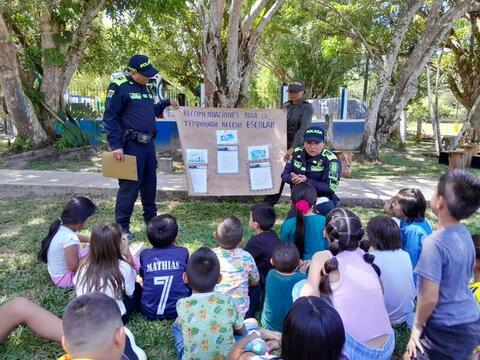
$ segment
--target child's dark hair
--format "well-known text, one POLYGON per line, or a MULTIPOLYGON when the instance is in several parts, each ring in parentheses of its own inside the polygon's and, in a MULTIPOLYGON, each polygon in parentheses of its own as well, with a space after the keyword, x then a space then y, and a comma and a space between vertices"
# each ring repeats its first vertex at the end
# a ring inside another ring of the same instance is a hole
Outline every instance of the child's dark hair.
POLYGON ((478 234, 473 234, 472 237, 473 243, 475 248, 476 256, 476 260, 479 261, 480 261, 480 233, 478 234))
POLYGON ((177 236, 178 232, 178 225, 175 217, 169 214, 163 214, 155 217, 151 219, 147 226, 147 236, 149 241, 153 247, 158 248, 167 246, 172 244, 175 240, 177 236))
POLYGON ((105 342, 110 341, 115 330, 123 326, 120 310, 115 300, 105 294, 97 292, 91 292, 73 299, 67 306, 64 312, 62 321, 65 340, 68 347, 69 353, 83 353, 94 352, 105 347, 105 342))
POLYGON ((364 259, 367 263, 371 264, 378 276, 380 276, 380 269, 373 263, 374 259, 374 255, 368 253, 370 245, 368 240, 363 239, 364 231, 359 217, 349 209, 341 208, 336 208, 327 215, 326 224, 326 235, 331 242, 330 251, 334 257, 325 262, 324 268, 326 274, 321 276, 319 289, 322 294, 329 296, 332 292, 330 285, 328 274, 338 268, 338 261, 335 256, 343 251, 353 251, 360 247, 365 252, 364 259))
POLYGON ((43 262, 47 263, 47 256, 49 247, 53 238, 58 231, 61 225, 75 225, 83 223, 96 212, 96 205, 89 199, 82 196, 73 196, 68 202, 63 209, 60 217, 53 221, 50 226, 47 236, 42 240, 40 249, 38 253, 38 259, 43 262))
POLYGON ((79 272, 84 270, 84 275, 75 286, 86 289, 86 291, 104 291, 109 285, 116 299, 122 299, 125 281, 119 267, 119 261, 123 259, 121 252, 122 232, 120 225, 116 224, 100 224, 95 226, 92 230, 88 256, 85 261, 80 267, 79 272))
POLYGON ((305 228, 304 217, 307 212, 314 206, 316 202, 317 194, 315 189, 312 185, 305 182, 295 185, 292 190, 291 199, 293 206, 296 211, 296 221, 295 240, 295 244, 299 250, 300 258, 304 259, 303 258, 305 249, 305 228))
POLYGON ((437 188, 437 195, 442 196, 446 201, 448 209, 452 217, 458 220, 466 219, 476 212, 480 206, 480 178, 468 172, 456 169, 448 171, 440 177, 437 188))
POLYGON ((282 336, 281 353, 282 360, 339 360, 345 341, 345 330, 340 316, 336 310, 319 297, 310 296, 300 298, 294 303, 284 319, 282 336))
POLYGON ((187 265, 186 273, 188 278, 188 282, 191 288, 197 292, 203 293, 213 291, 220 275, 220 264, 218 258, 214 252, 207 247, 201 247, 191 255, 187 265))
POLYGON ((419 189, 415 188, 405 188, 396 193, 395 197, 402 211, 408 220, 424 220, 425 216, 426 206, 427 206, 426 201, 422 193, 419 189))
POLYGON ((267 203, 262 203, 251 206, 251 210, 252 220, 259 224, 260 230, 267 231, 271 229, 275 223, 276 219, 276 214, 273 206, 267 203))
POLYGON ((281 243, 275 247, 272 254, 272 259, 273 265, 275 269, 283 273, 291 273, 295 271, 299 264, 300 259, 299 252, 297 248, 294 244, 290 243, 281 243))
POLYGON ((242 225, 240 221, 236 216, 230 216, 223 219, 219 224, 217 228, 216 233, 217 240, 219 244, 222 248, 229 249, 233 249, 237 247, 240 243, 242 239, 243 235, 243 229, 242 225))
POLYGON ((383 216, 372 217, 369 222, 366 228, 366 231, 368 235, 368 240, 371 246, 377 250, 381 251, 388 250, 395 250, 401 248, 401 239, 400 230, 398 225, 391 217, 383 216))

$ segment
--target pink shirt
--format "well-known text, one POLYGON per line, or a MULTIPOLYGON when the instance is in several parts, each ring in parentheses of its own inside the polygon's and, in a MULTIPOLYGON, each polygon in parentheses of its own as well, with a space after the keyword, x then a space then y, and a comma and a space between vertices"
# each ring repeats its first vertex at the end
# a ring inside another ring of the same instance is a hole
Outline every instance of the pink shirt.
POLYGON ((392 333, 392 329, 390 323, 379 278, 371 265, 364 261, 363 256, 365 252, 359 248, 354 251, 342 251, 336 257, 338 261, 338 268, 340 275, 340 281, 331 284, 333 293, 332 300, 334 307, 341 316, 346 332, 359 341, 365 343, 374 338, 383 335, 392 333))

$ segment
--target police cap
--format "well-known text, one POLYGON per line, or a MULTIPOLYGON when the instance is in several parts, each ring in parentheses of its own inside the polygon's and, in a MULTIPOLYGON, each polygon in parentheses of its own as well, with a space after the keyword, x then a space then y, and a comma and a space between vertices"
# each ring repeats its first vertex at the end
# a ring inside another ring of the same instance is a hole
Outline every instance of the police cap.
POLYGON ((128 64, 128 70, 130 71, 134 71, 138 72, 144 76, 149 78, 155 76, 158 72, 151 64, 149 59, 146 55, 142 55, 136 54, 131 57, 128 64))
POLYGON ((304 141, 312 141, 319 142, 319 143, 324 141, 324 131, 322 127, 318 126, 312 126, 306 129, 304 136, 304 141))
POLYGON ((288 86, 288 92, 292 92, 296 93, 299 92, 304 91, 305 85, 304 81, 299 79, 294 79, 288 86))

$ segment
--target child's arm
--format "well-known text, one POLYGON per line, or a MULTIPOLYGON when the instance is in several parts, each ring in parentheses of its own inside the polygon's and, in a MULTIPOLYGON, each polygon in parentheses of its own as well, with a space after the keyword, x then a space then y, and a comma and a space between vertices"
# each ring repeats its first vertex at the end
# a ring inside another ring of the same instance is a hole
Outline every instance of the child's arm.
POLYGON ((0 343, 4 341, 11 331, 13 331, 19 324, 24 324, 36 334, 45 339, 51 340, 60 343, 63 335, 62 320, 53 314, 41 307, 25 298, 15 298, 15 299, 5 304, 0 307, 0 343))
POLYGON ((421 276, 418 277, 420 290, 418 297, 417 309, 413 326, 407 348, 408 354, 413 357, 417 357, 417 347, 423 353, 424 351, 420 343, 420 337, 423 331, 423 327, 434 310, 438 302, 439 296, 439 284, 436 283, 421 276))
POLYGON ((250 352, 246 352, 245 348, 248 343, 253 340, 257 338, 257 335, 254 333, 251 334, 243 338, 237 342, 235 344, 230 351, 227 357, 227 360, 245 360, 253 358, 255 354, 250 352))
POLYGON ((319 288, 321 276, 324 272, 324 265, 326 261, 330 259, 330 251, 321 251, 316 253, 315 253, 310 263, 309 272, 307 281, 301 291, 300 296, 320 296, 319 288))
POLYGON ((234 335, 243 335, 247 334, 247 331, 244 323, 241 328, 237 329, 234 326, 233 329, 234 335))
POLYGON ((81 235, 77 234, 78 238, 79 238, 80 242, 89 243, 90 241, 90 237, 83 235, 81 235))
POLYGON ((70 271, 75 272, 78 270, 79 262, 79 246, 77 245, 72 245, 65 248, 64 249, 64 254, 67 265, 70 271))

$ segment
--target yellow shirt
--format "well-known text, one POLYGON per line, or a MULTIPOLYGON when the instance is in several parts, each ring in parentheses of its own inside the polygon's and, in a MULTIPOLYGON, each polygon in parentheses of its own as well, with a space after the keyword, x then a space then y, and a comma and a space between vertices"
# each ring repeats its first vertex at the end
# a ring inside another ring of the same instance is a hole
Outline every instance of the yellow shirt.
MULTIPOLYGON (((469 286, 469 287, 473 294, 477 303, 477 304, 480 309, 480 282, 472 282, 469 286)), ((476 348, 476 352, 479 353, 480 353, 480 346, 479 344, 476 348)))

